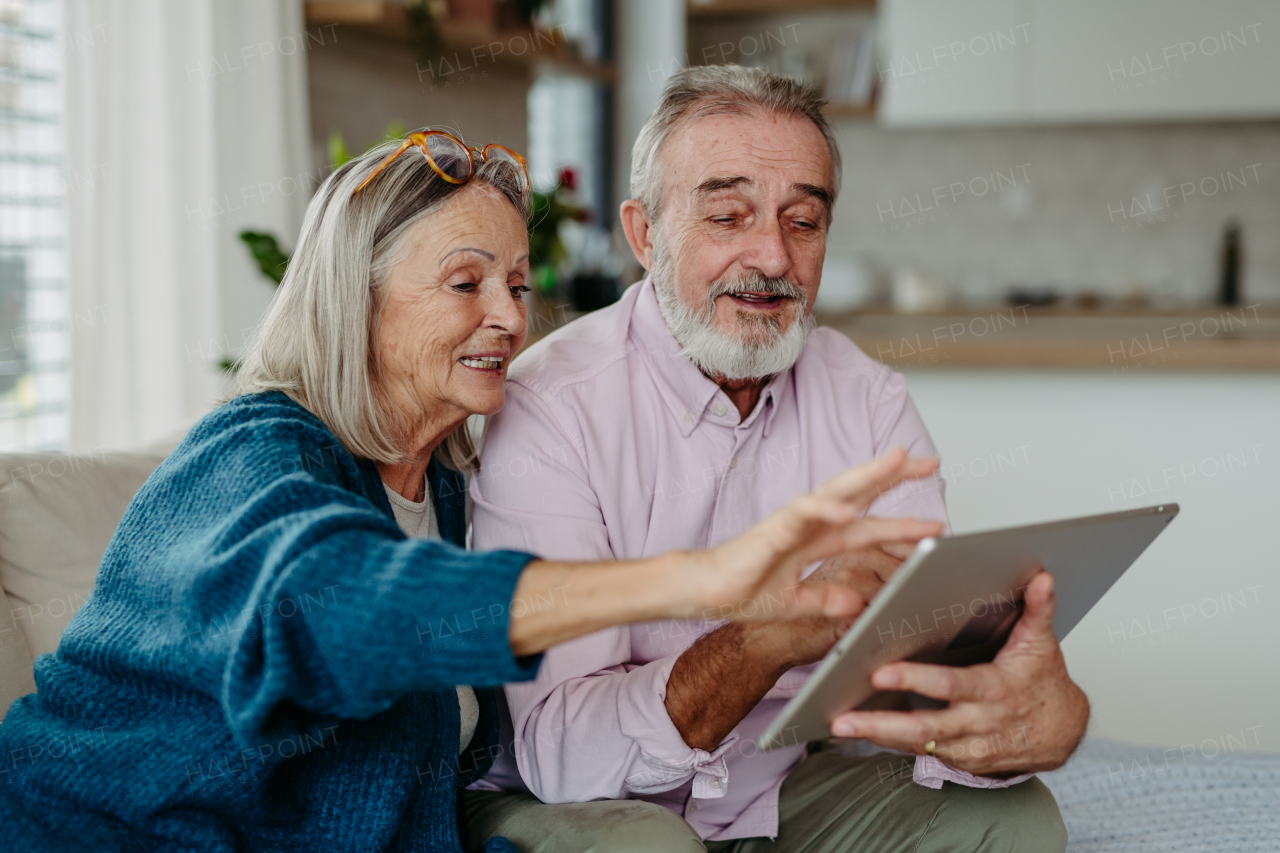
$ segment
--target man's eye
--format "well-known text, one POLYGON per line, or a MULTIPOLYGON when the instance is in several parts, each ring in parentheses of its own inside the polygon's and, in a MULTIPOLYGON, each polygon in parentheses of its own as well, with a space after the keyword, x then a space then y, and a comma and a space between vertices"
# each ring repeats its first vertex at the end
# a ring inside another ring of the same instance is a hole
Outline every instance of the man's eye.
POLYGON ((459 282, 452 286, 457 290, 468 293, 475 291, 479 286, 478 282, 465 281, 459 282))
POLYGON ((736 218, 726 216, 724 217, 713 217, 712 221, 718 224, 726 225, 730 225, 736 222, 736 218))
POLYGON ((520 299, 524 293, 530 292, 530 288, 524 285, 514 285, 509 287, 510 292, 515 299, 520 299))

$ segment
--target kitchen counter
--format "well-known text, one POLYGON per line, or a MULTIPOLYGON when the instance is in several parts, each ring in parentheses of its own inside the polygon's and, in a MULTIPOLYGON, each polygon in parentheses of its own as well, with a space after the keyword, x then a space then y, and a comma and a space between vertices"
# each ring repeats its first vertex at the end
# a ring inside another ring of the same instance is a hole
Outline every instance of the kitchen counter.
POLYGON ((1119 373, 1152 370, 1219 370, 1280 371, 1280 309, 1251 304, 1244 306, 1217 306, 1169 311, 1110 308, 1011 307, 902 315, 885 308, 817 315, 819 324, 834 328, 854 340, 869 355, 897 369, 982 368, 1093 369, 1119 373))

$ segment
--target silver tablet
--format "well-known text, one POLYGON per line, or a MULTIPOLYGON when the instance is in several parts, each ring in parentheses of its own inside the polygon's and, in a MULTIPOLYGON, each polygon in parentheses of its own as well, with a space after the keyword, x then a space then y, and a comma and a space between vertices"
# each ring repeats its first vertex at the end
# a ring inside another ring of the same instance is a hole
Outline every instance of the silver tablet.
POLYGON ((1180 511, 1175 503, 1122 512, 922 541, 818 667, 808 681, 757 741, 765 751, 830 736, 829 721, 849 709, 899 709, 941 707, 945 704, 910 693, 876 691, 869 677, 879 666, 902 659, 962 667, 991 660, 1003 644, 1022 609, 1022 592, 1041 566, 1054 575, 1057 604, 1053 626, 1061 641, 1180 511))

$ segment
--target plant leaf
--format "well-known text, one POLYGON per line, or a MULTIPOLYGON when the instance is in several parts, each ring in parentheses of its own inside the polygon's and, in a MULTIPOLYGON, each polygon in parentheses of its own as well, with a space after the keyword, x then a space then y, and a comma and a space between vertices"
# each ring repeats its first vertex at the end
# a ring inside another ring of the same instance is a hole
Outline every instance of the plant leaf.
POLYGON ((336 130, 331 132, 328 144, 328 154, 330 165, 334 171, 352 159, 352 155, 341 132, 336 130))
POLYGON ((263 274, 279 285, 283 278, 289 261, 289 256, 280 249, 277 239, 273 235, 246 230, 239 234, 240 239, 248 246, 250 252, 263 274))

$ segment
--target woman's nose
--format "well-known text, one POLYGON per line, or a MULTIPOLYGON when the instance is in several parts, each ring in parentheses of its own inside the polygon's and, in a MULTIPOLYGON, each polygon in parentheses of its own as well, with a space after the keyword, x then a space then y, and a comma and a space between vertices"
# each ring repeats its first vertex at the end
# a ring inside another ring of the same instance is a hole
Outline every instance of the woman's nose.
POLYGON ((486 310, 485 325, 517 336, 524 332, 527 321, 525 308, 522 300, 511 295, 510 288, 505 285, 490 288, 486 298, 486 310))

